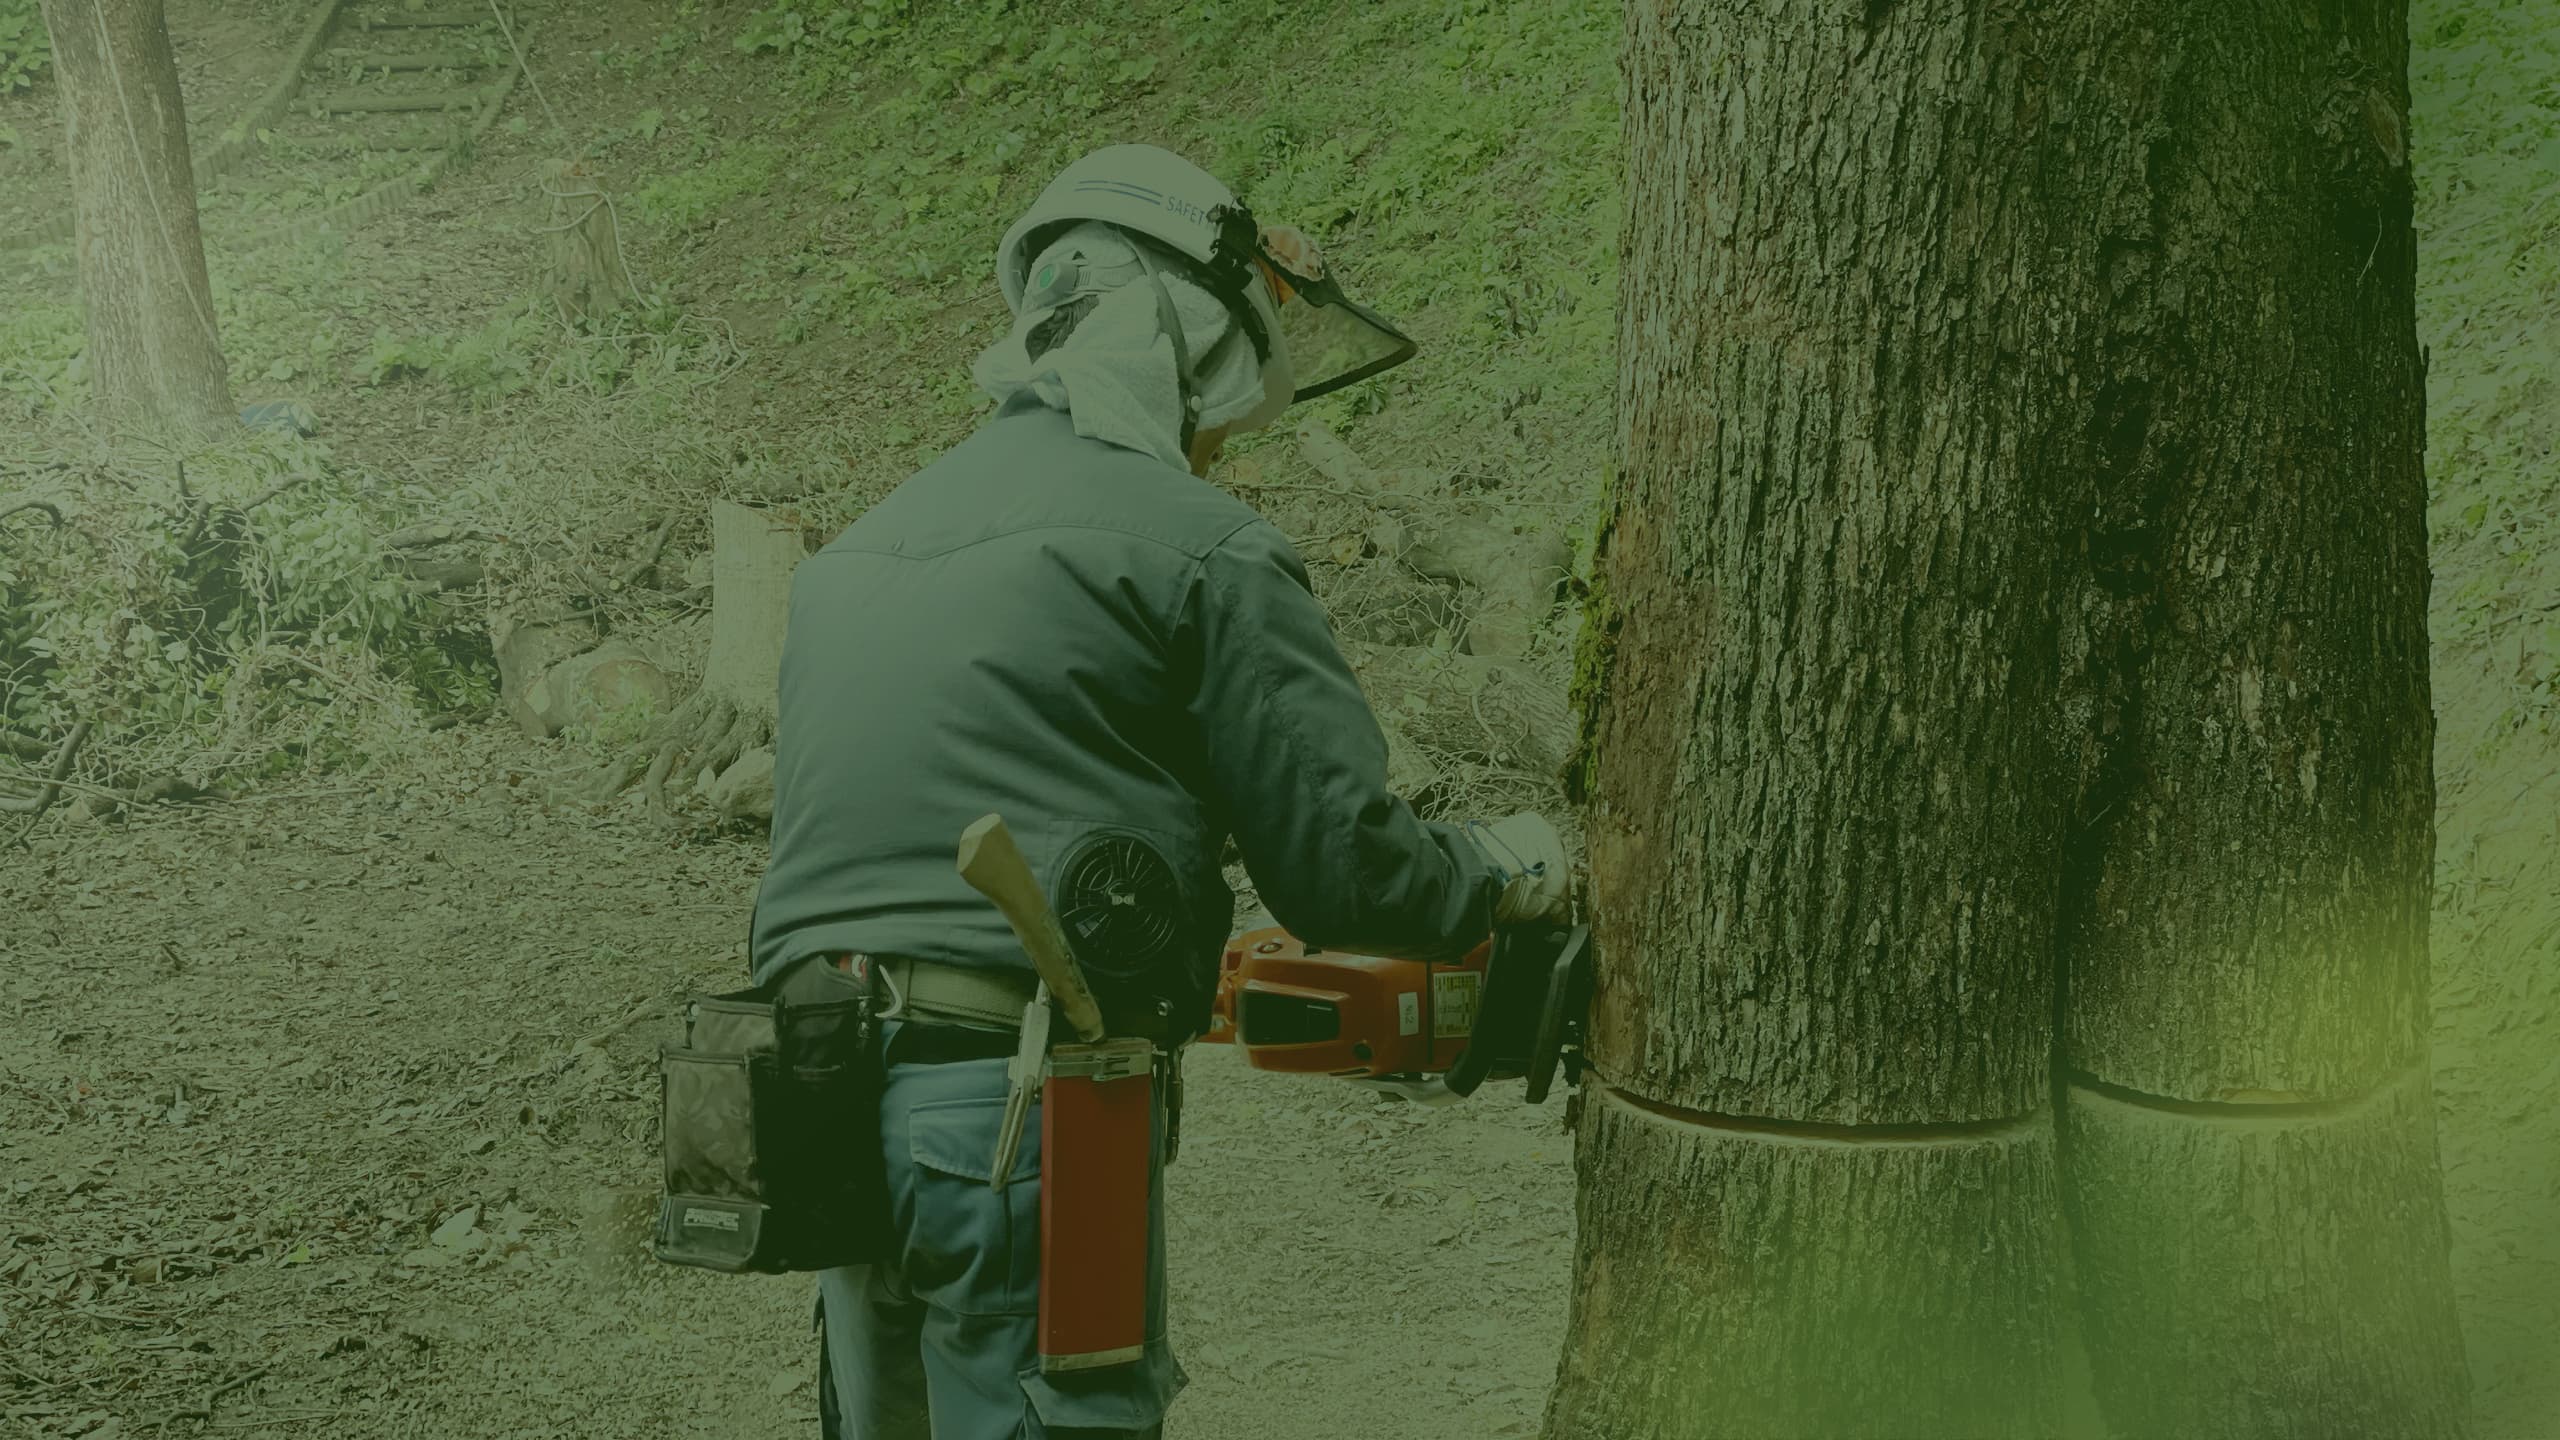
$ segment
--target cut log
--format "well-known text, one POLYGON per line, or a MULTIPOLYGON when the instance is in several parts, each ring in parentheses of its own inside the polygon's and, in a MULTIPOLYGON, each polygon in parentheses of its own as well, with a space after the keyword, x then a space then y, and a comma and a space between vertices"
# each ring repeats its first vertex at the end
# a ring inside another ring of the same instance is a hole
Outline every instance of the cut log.
POLYGON ((771 820, 774 796, 774 754, 771 748, 760 746, 746 751, 707 787, 705 798, 721 817, 728 820, 771 820))
POLYGON ((1556 609, 1559 586, 1570 570, 1570 550, 1561 536, 1546 531, 1517 536, 1487 527, 1483 527, 1453 546, 1455 566, 1471 576, 1481 598, 1465 629, 1464 646, 1472 654, 1495 658, 1517 658, 1529 653, 1538 629, 1556 609))
POLYGON ((574 726, 593 726, 632 705, 646 701, 655 711, 664 712, 671 695, 665 676, 631 641, 617 638, 559 663, 527 690, 526 705, 557 731, 574 726))
POLYGON ((796 511, 756 509, 726 501, 713 502, 714 605, 711 643, 702 686, 742 712, 759 716, 769 724, 773 719, 792 575, 812 547, 796 511))

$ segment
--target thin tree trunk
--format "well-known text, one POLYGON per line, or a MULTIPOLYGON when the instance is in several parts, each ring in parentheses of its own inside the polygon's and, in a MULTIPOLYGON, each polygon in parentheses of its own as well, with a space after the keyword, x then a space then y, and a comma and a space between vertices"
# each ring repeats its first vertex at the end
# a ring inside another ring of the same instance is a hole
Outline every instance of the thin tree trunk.
POLYGON ((2215 8, 2146 0, 2079 12, 2063 53, 2084 55, 2069 206, 2090 220, 2106 310, 2073 366, 2087 395, 2094 506, 2080 541, 2092 569, 2068 636, 2075 706, 2096 721, 2065 900, 2066 1061, 2073 1075, 2063 1153, 2099 1394, 2123 1437, 2429 1437, 2464 1433, 2468 1382, 2447 1269, 2447 1238, 2428 1085, 2427 934, 2433 815, 2423 474, 2423 362, 2415 338, 2405 5, 2215 8))
POLYGON ((1629 174, 1620 305, 1622 467, 1580 676, 1588 714, 1580 768, 1602 954, 1579 1136, 1581 1226, 1570 1342, 1547 1425, 1555 1440, 1691 1440, 1703 1436, 2052 1436, 2060 1427, 2061 1233, 2051 1108, 2052 936, 2074 756, 2061 749, 2051 617, 2064 562, 2045 346, 2063 321, 2037 270, 2046 221, 2032 189, 2038 90, 2013 36, 1973 0, 1881 8, 1776 0, 1755 6, 1627 6, 1625 105, 1629 174))
POLYGON ((183 103, 160 0, 42 0, 63 98, 74 201, 78 271, 85 305, 91 390, 100 412, 113 422, 154 430, 210 430, 235 420, 199 231, 183 103))

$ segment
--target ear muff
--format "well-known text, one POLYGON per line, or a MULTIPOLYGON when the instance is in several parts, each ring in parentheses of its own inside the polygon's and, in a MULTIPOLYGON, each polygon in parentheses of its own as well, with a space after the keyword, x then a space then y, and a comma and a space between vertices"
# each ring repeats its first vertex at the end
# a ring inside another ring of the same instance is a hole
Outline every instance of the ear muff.
POLYGON ((1061 304, 1076 293, 1084 278, 1082 267, 1069 257, 1046 263, 1030 277, 1021 304, 1022 309, 1047 308, 1061 304))

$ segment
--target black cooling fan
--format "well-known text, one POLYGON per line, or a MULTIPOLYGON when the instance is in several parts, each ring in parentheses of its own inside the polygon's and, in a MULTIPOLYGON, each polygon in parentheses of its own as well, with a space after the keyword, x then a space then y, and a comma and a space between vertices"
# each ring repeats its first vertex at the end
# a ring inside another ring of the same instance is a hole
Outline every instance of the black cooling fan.
POLYGON ((1080 840, 1069 852, 1061 868, 1057 905, 1060 920, 1083 966, 1109 979, 1129 980, 1146 974, 1169 956, 1181 928, 1182 906, 1175 875, 1161 853, 1135 835, 1103 831, 1080 840))

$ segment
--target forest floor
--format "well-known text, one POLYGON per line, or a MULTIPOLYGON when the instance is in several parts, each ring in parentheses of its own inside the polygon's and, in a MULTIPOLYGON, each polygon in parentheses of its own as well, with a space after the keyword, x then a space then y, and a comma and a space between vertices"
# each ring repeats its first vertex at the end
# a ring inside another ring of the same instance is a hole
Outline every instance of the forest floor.
MULTIPOLYGON (((772 1436, 815 1433, 809 1285, 798 1279, 719 1277, 654 1265, 646 1252, 657 1041, 677 1035, 683 997, 735 984, 760 845, 677 841, 555 795, 579 776, 529 773, 518 741, 457 734, 424 755, 439 779, 276 794, 223 810, 82 834, 0 874, 12 959, 0 973, 0 1012, 20 1018, 0 1072, 8 1224, 42 1230, 43 1248, 0 1250, 2 1434, 120 1436, 203 1410, 218 1429, 342 1436, 772 1436)), ((1391 1433, 1435 1440, 1531 1434, 1560 1348, 1571 1229, 1570 1145, 1557 1104, 1534 1110, 1492 1090, 1467 1106, 1425 1110, 1318 1081, 1254 1075, 1222 1048, 1192 1059, 1183 1153, 1168 1175, 1177 1332, 1192 1384, 1180 1405, 1180 1433, 1215 1440, 1391 1433)))
MULTIPOLYGON (((0 1053, 0 1434, 114 1440, 140 1434, 579 1437, 815 1434, 808 1286, 679 1272, 646 1260, 654 1053, 685 995, 732 983, 762 846, 752 835, 674 835, 574 797, 594 757, 572 741, 528 742, 499 719, 414 737, 397 756, 212 807, 152 811, 112 825, 61 814, 0 871, 0 1012, 16 1022, 0 1053)), ((820 281, 860 295, 877 256, 840 268, 839 200, 874 196, 768 145, 864 122, 865 98, 785 99, 778 56, 730 46, 745 15, 678 0, 518 5, 540 94, 521 92, 480 152, 409 207, 327 246, 231 267, 207 218, 216 280, 235 270, 223 317, 243 400, 283 392, 313 404, 340 461, 443 492, 467 472, 523 473, 679 453, 604 411, 480 382, 538 365, 550 340, 489 316, 539 271, 537 168, 569 128, 626 184, 630 254, 733 341, 736 362, 687 403, 694 441, 870 494, 966 428, 973 403, 955 376, 995 316, 990 304, 914 324, 811 308, 820 281), (366 373, 383 337, 445 336, 431 383, 366 373), (813 461, 837 433, 897 435, 813 461)), ((2560 640, 2550 622, 2560 513, 2560 245, 2527 246, 2560 168, 2560 44, 2520 5, 2421 0, 2415 33, 2423 336, 2431 345, 2440 816, 2436 1073, 2458 1282, 2486 1440, 2548 1440, 2560 1427, 2560 640)), ((1506 1093, 1424 1112, 1326 1084, 1255 1075, 1214 1048, 1195 1057, 1182 1161, 1169 1173, 1177 1342, 1193 1379, 1172 1428, 1189 1440, 1375 1435, 1451 1440, 1532 1433, 1561 1346, 1573 1227, 1571 1149, 1558 1105, 1533 1110, 1506 1093)), ((1501 417, 1454 438, 1398 402, 1361 442, 1375 458, 1455 452, 1529 506, 1569 507, 1606 462, 1606 349, 1502 400, 1501 417)), ((190 112, 213 122, 240 111, 307 9, 286 0, 171 0, 190 112)), ((57 203, 58 131, 45 88, 0 101, 0 208, 57 203)), ((61 265, 0 280, 0 336, 31 347, 69 302, 61 265)), ((1337 601, 1360 580, 1304 522, 1320 585, 1337 601)), ((1575 44, 1588 95, 1613 94, 1607 45, 1575 44)), ((1135 133, 1188 134, 1177 112, 1109 116, 1135 133)), ((1365 74, 1438 72, 1380 44, 1365 74)), ((1606 347, 1601 325, 1554 342, 1606 347)))

